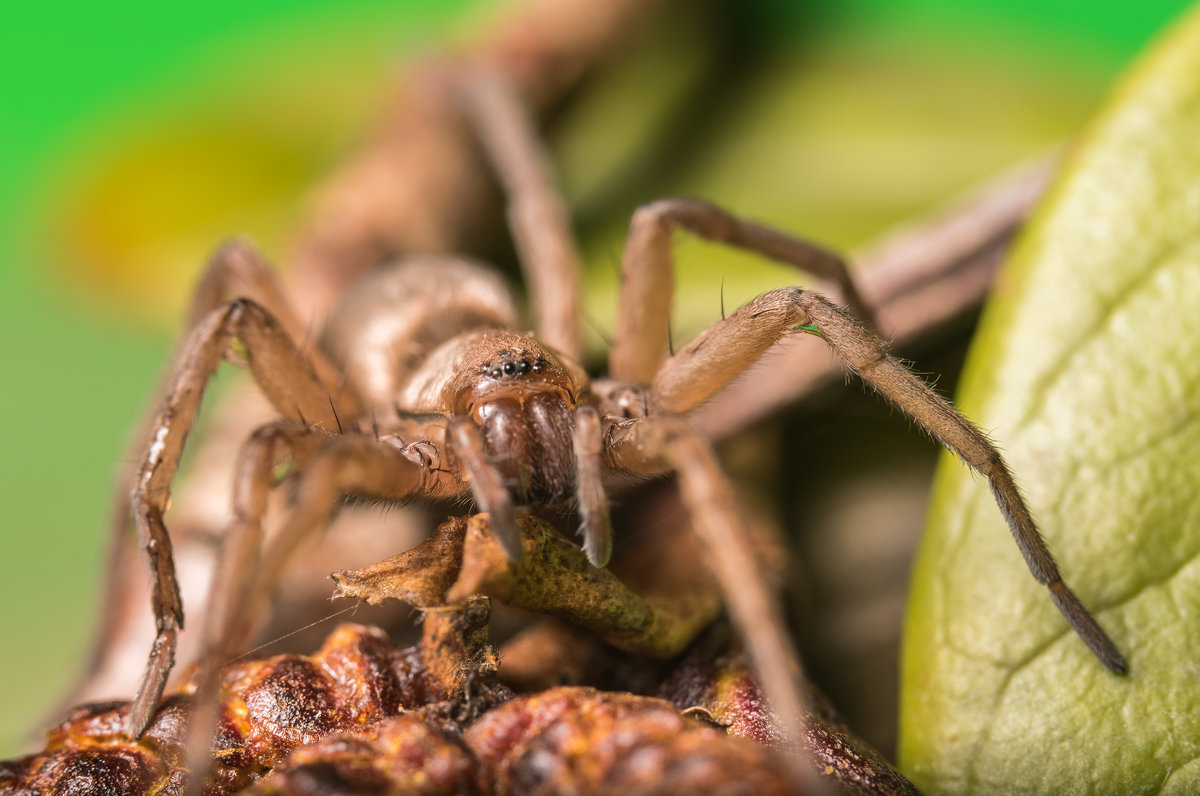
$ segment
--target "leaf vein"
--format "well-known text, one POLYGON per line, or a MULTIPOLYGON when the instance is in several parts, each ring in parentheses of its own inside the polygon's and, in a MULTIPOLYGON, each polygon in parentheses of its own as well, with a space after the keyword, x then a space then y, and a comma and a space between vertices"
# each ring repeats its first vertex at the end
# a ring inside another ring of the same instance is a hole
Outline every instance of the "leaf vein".
POLYGON ((1116 296, 1108 301, 1099 316, 1063 347, 1060 354, 1038 379, 1029 391, 1031 399, 1018 422, 1018 426, 1026 426, 1036 414, 1041 412, 1049 394, 1068 371, 1067 363, 1081 352, 1098 334, 1101 329, 1109 325, 1116 314, 1142 289, 1149 284, 1156 274, 1170 263, 1178 252, 1185 248, 1189 241, 1175 241, 1150 260, 1149 264, 1117 289, 1116 296))

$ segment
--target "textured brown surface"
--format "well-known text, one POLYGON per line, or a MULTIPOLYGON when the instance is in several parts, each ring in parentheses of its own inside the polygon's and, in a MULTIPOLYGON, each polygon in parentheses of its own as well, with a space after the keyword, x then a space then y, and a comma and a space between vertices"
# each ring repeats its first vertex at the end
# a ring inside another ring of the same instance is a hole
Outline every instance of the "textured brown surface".
MULTIPOLYGON (((220 720, 213 746, 211 794, 239 792, 300 750, 338 733, 370 732, 355 742, 368 745, 380 759, 377 767, 403 779, 396 771, 418 764, 395 760, 397 737, 420 737, 431 759, 441 759, 432 748, 473 713, 508 697, 508 691, 491 683, 494 666, 473 669, 473 662, 487 662, 490 649, 486 644, 487 609, 477 604, 475 610, 431 619, 424 644, 399 650, 377 629, 348 624, 336 629, 313 656, 283 655, 229 665, 222 674, 220 720), (401 713, 410 716, 406 724, 390 729, 380 723, 401 713), (447 659, 454 654, 461 656, 453 663, 447 659), (469 678, 470 694, 463 688, 469 678)), ((168 696, 141 740, 134 741, 125 733, 129 702, 94 703, 77 708, 47 733, 46 747, 38 754, 0 764, 0 794, 151 794, 180 792, 187 777, 182 765, 191 710, 190 693, 168 696)), ((298 759, 294 764, 332 754, 326 749, 298 759)), ((462 744, 452 739, 444 742, 458 749, 462 744)))
POLYGON ((313 794, 461 794, 467 796, 491 792, 489 777, 478 760, 458 736, 412 714, 403 714, 377 723, 356 732, 338 732, 298 749, 265 779, 246 792, 263 796, 299 796, 313 794))
POLYGON ((48 731, 44 751, 14 761, 0 762, 0 794, 48 794, 78 796, 85 794, 182 794, 186 785, 186 774, 179 765, 186 737, 188 708, 186 697, 174 696, 165 701, 140 742, 133 742, 123 733, 129 710, 128 702, 96 703, 75 708, 58 724, 48 731))
MULTIPOLYGON (((790 763, 779 751, 779 728, 739 655, 728 652, 718 633, 693 649, 673 673, 653 687, 669 699, 583 687, 558 687, 518 697, 496 682, 496 654, 486 642, 487 600, 479 596, 463 609, 430 613, 421 645, 397 649, 376 629, 353 625, 339 627, 313 656, 284 655, 234 663, 222 672, 220 727, 212 745, 211 771, 202 791, 211 796, 239 793, 279 796, 326 794, 670 794, 674 793, 767 794, 796 792, 790 763)), ((0 794, 45 794, 49 796, 184 794, 191 778, 184 764, 193 696, 186 692, 167 697, 142 739, 134 741, 124 732, 130 707, 126 701, 79 706, 48 731, 44 750, 24 758, 0 763, 0 794)), ((898 794, 915 792, 875 753, 825 717, 812 717, 807 744, 815 769, 855 793, 898 794)))
POLYGON ((793 792, 788 770, 771 750, 749 741, 729 736, 714 726, 687 718, 665 700, 620 693, 606 693, 587 688, 564 687, 511 701, 487 714, 466 731, 467 742, 495 773, 497 794, 613 793, 638 794, 712 793, 729 794, 780 794, 793 792))
MULTIPOLYGON (((729 735, 752 740, 770 747, 785 748, 786 741, 780 725, 752 675, 742 654, 731 648, 720 631, 699 642, 662 684, 658 694, 685 714, 702 718, 724 729, 729 735)), ((805 734, 799 746, 825 778, 835 781, 850 792, 887 796, 900 796, 918 793, 917 789, 891 766, 884 757, 845 726, 820 694, 812 694, 809 699, 817 711, 805 721, 805 734)))

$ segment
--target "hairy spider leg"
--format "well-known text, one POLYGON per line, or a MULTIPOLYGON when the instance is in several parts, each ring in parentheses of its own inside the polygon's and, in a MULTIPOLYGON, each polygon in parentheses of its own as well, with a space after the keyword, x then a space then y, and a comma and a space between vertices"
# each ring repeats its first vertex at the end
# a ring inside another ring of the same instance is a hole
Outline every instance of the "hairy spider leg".
POLYGON ((170 487, 209 379, 224 358, 244 358, 257 382, 282 415, 329 429, 337 429, 337 413, 329 390, 319 379, 310 359, 297 347, 280 324, 262 307, 249 299, 240 299, 211 311, 189 334, 182 348, 177 366, 168 381, 163 402, 152 423, 131 492, 131 510, 152 574, 152 603, 157 633, 145 674, 131 709, 129 731, 139 738, 156 709, 174 660, 179 630, 183 625, 183 610, 169 537, 163 517, 170 500, 170 487))
POLYGON ((886 345, 849 312, 817 294, 795 288, 783 288, 758 297, 729 318, 711 327, 678 355, 664 364, 651 394, 664 405, 680 412, 704 390, 690 394, 686 388, 693 377, 709 386, 717 379, 714 373, 732 374, 729 369, 745 358, 745 351, 764 350, 768 343, 795 331, 816 333, 826 341, 841 361, 907 415, 917 421, 932 437, 989 480, 994 497, 1035 580, 1049 588, 1051 598, 1076 633, 1103 664, 1115 673, 1125 673, 1126 662, 1112 641, 1065 583, 1000 453, 985 435, 931 388, 888 352, 886 345), (688 396, 684 402, 674 396, 688 396))
POLYGON ((872 322, 874 315, 861 297, 844 260, 839 256, 817 245, 739 217, 715 205, 696 199, 670 198, 656 201, 638 208, 631 221, 621 271, 620 307, 609 364, 610 374, 616 380, 646 385, 654 379, 668 351, 670 310, 674 294, 674 276, 671 253, 671 240, 676 229, 681 228, 702 238, 753 252, 834 283, 847 304, 863 321, 872 322))
MULTIPOLYGON (((732 490, 706 440, 679 417, 713 394, 760 357, 779 337, 759 316, 770 309, 753 302, 708 329, 676 354, 668 357, 669 318, 674 289, 671 238, 679 226, 704 238, 746 249, 834 281, 864 319, 873 317, 859 295, 843 259, 825 249, 736 216, 710 203, 691 199, 666 199, 638 208, 631 222, 622 267, 619 313, 609 362, 612 379, 648 388, 648 417, 631 421, 618 436, 607 436, 612 466, 640 473, 668 469, 676 473, 696 531, 709 548, 710 560, 765 693, 779 713, 785 732, 795 743, 807 729, 807 702, 798 686, 801 664, 758 564, 751 553, 750 534, 740 518, 732 490)), ((807 767, 799 764, 794 771, 798 781, 819 788, 807 767)))
POLYGON ((622 273, 621 302, 610 366, 614 379, 649 386, 649 416, 611 425, 608 439, 612 465, 643 473, 662 466, 675 471, 698 532, 710 546, 714 568, 768 699, 785 715, 785 725, 795 736, 804 731, 803 699, 795 679, 800 664, 748 548, 731 492, 704 439, 680 418, 738 375, 781 338, 798 330, 818 333, 850 368, 991 481, 994 494, 1037 581, 1050 585, 1052 598, 1078 634, 1103 663, 1115 672, 1123 672, 1126 664, 1112 642, 1064 584, 999 453, 986 438, 928 386, 887 353, 886 346, 854 314, 813 293, 794 288, 773 291, 755 299, 706 330, 676 354, 666 358, 667 326, 673 288, 670 236, 676 224, 708 237, 729 241, 762 252, 761 240, 787 239, 778 232, 763 238, 726 212, 692 200, 664 200, 639 209, 631 224, 622 273))
POLYGON ((438 466, 434 447, 425 441, 404 445, 356 433, 334 434, 290 420, 284 420, 259 428, 243 446, 236 469, 234 495, 234 522, 223 537, 221 560, 212 588, 198 673, 193 678, 196 705, 188 751, 189 771, 206 772, 210 762, 211 744, 219 716, 219 670, 248 640, 257 617, 244 606, 267 604, 289 558, 306 540, 326 528, 347 494, 377 499, 398 500, 417 496, 442 497, 458 492, 457 481, 438 466), (289 478, 295 478, 295 501, 273 539, 263 551, 264 521, 270 492, 279 482, 276 472, 282 460, 289 478))
POLYGON ((581 338, 581 260, 570 226, 568 212, 558 190, 548 158, 530 114, 510 84, 485 71, 468 72, 462 81, 461 91, 463 107, 500 180, 507 200, 509 224, 526 280, 538 339, 573 361, 581 361, 583 352, 581 338))
MULTIPOLYGON (((780 722, 781 729, 790 744, 797 745, 807 730, 809 709, 798 685, 803 671, 773 594, 764 584, 764 577, 752 551, 751 534, 744 524, 734 492, 707 440, 691 428, 686 419, 672 414, 610 422, 606 432, 609 462, 615 469, 648 475, 670 470, 677 475, 683 501, 691 517, 693 530, 702 540, 709 553, 708 558, 763 691, 780 722)), ((822 792, 823 785, 800 755, 789 755, 797 781, 807 786, 804 792, 822 792)))
POLYGON ((795 326, 812 324, 841 360, 867 383, 915 420, 940 443, 989 480, 994 497, 1035 580, 1049 588, 1051 598, 1071 627, 1100 661, 1115 674, 1126 673, 1126 661, 1109 637, 1066 584, 1020 493, 1013 477, 999 452, 983 433, 897 359, 889 355, 885 345, 850 314, 818 295, 796 289, 767 294, 794 308, 795 326))
MULTIPOLYGON (((234 239, 220 246, 210 258, 192 295, 180 347, 171 361, 179 361, 188 334, 213 311, 232 298, 242 296, 255 300, 277 319, 293 340, 302 340, 323 383, 334 386, 339 383, 335 369, 312 345, 289 307, 275 272, 248 242, 234 239)), ((126 464, 118 479, 112 503, 109 537, 109 560, 103 612, 90 658, 89 673, 94 673, 102 663, 102 649, 115 634, 119 619, 120 594, 125 580, 123 574, 139 555, 130 524, 132 514, 131 497, 139 463, 150 444, 152 424, 167 396, 172 375, 168 373, 143 414, 142 421, 131 439, 128 453, 123 460, 126 464)), ((343 405, 339 410, 347 413, 354 410, 343 405)))

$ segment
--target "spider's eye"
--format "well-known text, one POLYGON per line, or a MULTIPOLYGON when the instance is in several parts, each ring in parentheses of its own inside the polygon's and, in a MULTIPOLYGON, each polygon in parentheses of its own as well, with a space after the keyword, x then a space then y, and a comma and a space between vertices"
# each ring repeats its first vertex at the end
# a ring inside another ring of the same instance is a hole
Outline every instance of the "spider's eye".
POLYGON ((504 364, 503 369, 504 375, 511 376, 515 374, 517 369, 516 365, 510 361, 504 364))

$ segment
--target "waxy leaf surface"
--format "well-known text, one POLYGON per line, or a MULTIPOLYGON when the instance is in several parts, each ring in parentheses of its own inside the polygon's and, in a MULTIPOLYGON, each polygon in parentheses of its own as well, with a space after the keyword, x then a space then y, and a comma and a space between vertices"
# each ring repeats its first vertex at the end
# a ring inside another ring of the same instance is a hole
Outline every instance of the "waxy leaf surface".
POLYGON ((959 405, 995 439, 1016 474, 1066 579, 1109 632, 1130 663, 1127 676, 1113 675, 1091 656, 1029 574, 984 481, 953 461, 942 462, 927 533, 914 574, 904 650, 900 758, 903 771, 930 793, 1200 793, 1200 381, 1200 13, 1199 9, 1182 20, 1135 68, 1064 164, 1062 176, 1020 244, 989 305, 963 381, 959 405))

